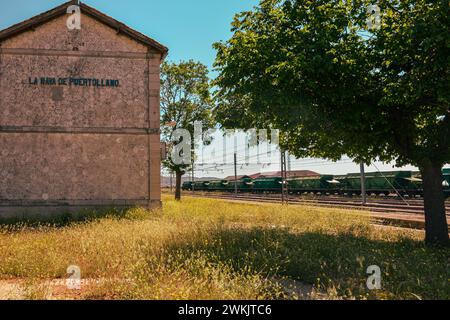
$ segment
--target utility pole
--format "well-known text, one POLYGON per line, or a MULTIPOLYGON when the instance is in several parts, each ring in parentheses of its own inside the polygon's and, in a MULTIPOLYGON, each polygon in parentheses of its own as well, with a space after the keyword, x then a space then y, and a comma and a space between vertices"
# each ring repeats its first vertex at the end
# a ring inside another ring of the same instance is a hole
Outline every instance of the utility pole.
POLYGON ((367 204, 366 184, 365 173, 365 169, 364 164, 362 161, 360 164, 361 188, 362 202, 363 205, 367 204))
POLYGON ((195 152, 196 151, 192 150, 192 160, 191 167, 192 183, 192 191, 194 194, 195 190, 195 179, 194 166, 194 162, 195 152))
POLYGON ((287 175, 287 168, 286 153, 285 151, 281 151, 281 180, 282 178, 281 185, 281 196, 282 204, 288 204, 287 175))
POLYGON ((235 195, 236 199, 238 194, 237 179, 237 154, 235 151, 234 156, 234 173, 235 177, 234 182, 235 195))
POLYGON ((287 153, 287 171, 290 172, 291 172, 292 169, 291 164, 291 157, 290 153, 287 153))

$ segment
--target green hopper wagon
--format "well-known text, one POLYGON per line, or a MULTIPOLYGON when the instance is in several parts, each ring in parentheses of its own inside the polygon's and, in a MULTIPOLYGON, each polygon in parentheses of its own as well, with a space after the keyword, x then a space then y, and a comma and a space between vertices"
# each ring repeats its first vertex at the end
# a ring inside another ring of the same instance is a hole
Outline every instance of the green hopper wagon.
POLYGON ((282 179, 281 177, 260 177, 262 178, 258 178, 253 181, 253 192, 256 193, 281 193, 282 179))
POLYGON ((183 189, 181 190, 188 191, 192 191, 192 187, 193 185, 192 181, 187 181, 183 183, 181 188, 183 189))
POLYGON ((444 190, 446 197, 450 197, 450 168, 446 168, 448 169, 443 169, 443 184, 444 190))
POLYGON ((208 191, 225 191, 226 185, 225 187, 226 180, 211 180, 210 182, 209 180, 208 191))
POLYGON ((253 183, 253 179, 247 176, 242 177, 237 179, 238 180, 230 179, 223 183, 225 187, 225 191, 234 192, 235 190, 235 185, 237 185, 237 188, 238 192, 250 192, 252 191, 253 183))
POLYGON ((208 187, 210 183, 209 181, 195 181, 194 186, 194 190, 197 191, 208 191, 208 187))
POLYGON ((334 175, 322 175, 314 177, 297 177, 288 179, 288 189, 290 193, 299 194, 304 193, 308 193, 333 194, 339 192, 340 185, 340 181, 334 179, 334 175))
MULTIPOLYGON (((387 195, 394 193, 399 193, 402 195, 408 195, 413 196, 421 194, 421 179, 413 176, 411 171, 395 171, 391 172, 379 172, 367 173, 365 174, 366 186, 366 190, 368 194, 374 194, 378 195, 382 194, 387 195)), ((361 195, 361 177, 359 173, 355 173, 346 175, 343 192, 349 194, 354 194, 361 195)))

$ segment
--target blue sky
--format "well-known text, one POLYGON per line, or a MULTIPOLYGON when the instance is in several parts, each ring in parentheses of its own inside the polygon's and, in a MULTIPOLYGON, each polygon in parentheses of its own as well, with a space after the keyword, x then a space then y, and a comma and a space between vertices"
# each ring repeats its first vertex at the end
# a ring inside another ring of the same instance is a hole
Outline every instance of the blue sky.
MULTIPOLYGON (((124 1, 114 0, 84 0, 83 2, 107 14, 169 47, 170 51, 169 59, 175 61, 193 59, 200 61, 211 67, 215 58, 215 51, 212 47, 213 43, 222 40, 226 40, 231 36, 230 25, 235 14, 249 9, 258 4, 259 0, 128 0, 124 1)), ((66 2, 65 0, 0 0, 0 30, 66 2)))

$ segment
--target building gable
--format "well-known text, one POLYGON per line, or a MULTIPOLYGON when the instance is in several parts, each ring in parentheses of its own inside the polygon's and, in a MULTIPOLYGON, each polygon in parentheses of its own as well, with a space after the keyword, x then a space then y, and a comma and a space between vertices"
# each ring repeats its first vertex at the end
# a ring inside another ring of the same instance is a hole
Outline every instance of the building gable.
POLYGON ((31 48, 35 49, 60 50, 87 51, 100 48, 104 51, 139 52, 145 52, 160 53, 163 59, 167 54, 168 49, 154 40, 130 28, 124 24, 106 15, 83 3, 80 4, 81 16, 81 30, 69 30, 66 25, 67 19, 71 16, 67 12, 67 8, 75 2, 71 1, 56 8, 15 25, 0 32, 0 45, 2 49, 15 48, 20 48, 24 49, 31 48))

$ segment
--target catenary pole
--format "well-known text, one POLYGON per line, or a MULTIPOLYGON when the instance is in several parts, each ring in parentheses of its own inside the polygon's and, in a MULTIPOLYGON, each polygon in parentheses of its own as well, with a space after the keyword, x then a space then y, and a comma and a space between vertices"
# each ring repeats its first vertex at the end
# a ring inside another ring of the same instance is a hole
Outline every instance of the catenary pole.
POLYGON ((366 183, 365 174, 365 169, 364 164, 362 161, 360 164, 361 188, 362 203, 365 205, 367 202, 366 183))
POLYGON ((236 198, 238 193, 237 182, 237 154, 235 151, 234 156, 234 173, 235 177, 234 182, 235 196, 236 198))

